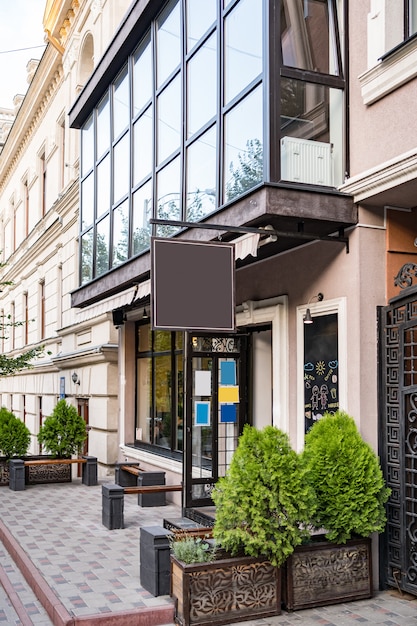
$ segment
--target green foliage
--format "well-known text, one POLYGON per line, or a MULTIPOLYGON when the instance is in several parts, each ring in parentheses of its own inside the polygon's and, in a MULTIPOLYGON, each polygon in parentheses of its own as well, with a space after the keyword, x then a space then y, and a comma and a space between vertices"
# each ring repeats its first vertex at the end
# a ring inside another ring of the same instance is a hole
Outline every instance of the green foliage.
POLYGON ((68 457, 82 451, 83 444, 87 436, 86 426, 83 418, 79 416, 74 406, 70 405, 62 398, 56 405, 51 416, 47 417, 39 432, 38 437, 39 444, 53 455, 57 457, 68 457))
POLYGON ((0 408, 0 452, 7 458, 24 456, 27 452, 30 444, 30 431, 22 421, 4 407, 0 408))
POLYGON ((313 425, 306 437, 302 460, 317 496, 317 508, 312 521, 317 528, 324 528, 327 532, 326 537, 333 542, 344 543, 354 535, 366 537, 373 532, 382 532, 386 522, 385 504, 391 492, 385 485, 378 458, 371 447, 362 438, 352 417, 341 410, 334 415, 327 413, 313 425))
POLYGON ((262 430, 246 425, 226 475, 218 481, 212 495, 216 508, 216 518, 213 535, 223 548, 235 555, 242 551, 249 556, 264 556, 274 565, 281 565, 299 544, 310 536, 307 527, 315 506, 314 492, 305 476, 305 471, 300 463, 300 457, 291 447, 287 434, 272 426, 268 426, 262 430))
POLYGON ((215 550, 211 549, 210 545, 200 537, 193 537, 184 535, 178 538, 174 538, 170 543, 171 550, 177 559, 187 564, 206 562, 212 562, 215 557, 215 550))

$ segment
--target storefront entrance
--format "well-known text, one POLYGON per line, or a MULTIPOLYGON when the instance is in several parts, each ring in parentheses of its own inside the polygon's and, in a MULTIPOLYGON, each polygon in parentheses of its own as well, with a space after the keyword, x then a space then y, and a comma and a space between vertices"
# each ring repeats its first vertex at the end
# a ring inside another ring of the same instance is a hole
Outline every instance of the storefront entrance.
POLYGON ((212 489, 218 478, 225 474, 237 445, 238 438, 248 420, 247 363, 248 339, 247 335, 217 336, 186 333, 185 360, 186 373, 185 388, 185 433, 184 466, 185 508, 210 506, 212 489))

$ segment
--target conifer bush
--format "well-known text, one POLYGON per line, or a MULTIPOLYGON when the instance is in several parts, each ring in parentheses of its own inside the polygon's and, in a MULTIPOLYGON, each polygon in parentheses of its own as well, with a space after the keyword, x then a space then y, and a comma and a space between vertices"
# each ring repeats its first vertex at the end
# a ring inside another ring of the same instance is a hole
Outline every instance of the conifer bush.
POLYGON ((44 423, 41 427, 38 436, 38 441, 41 446, 54 456, 64 458, 81 452, 84 442, 87 437, 86 425, 84 419, 78 415, 76 408, 62 399, 56 405, 51 415, 46 418, 44 423))
POLYGON ((30 431, 24 423, 11 412, 4 407, 0 407, 0 453, 8 459, 14 457, 18 457, 26 455, 30 444, 30 431))
POLYGON ((261 430, 246 424, 226 475, 218 480, 212 495, 216 508, 216 516, 213 535, 222 548, 235 555, 242 552, 248 556, 267 558, 273 565, 280 566, 299 544, 309 537, 308 525, 315 506, 314 492, 305 475, 305 470, 301 464, 299 455, 291 448, 288 435, 275 427, 268 426, 261 430))
POLYGON ((354 419, 343 411, 337 411, 334 415, 327 413, 312 426, 305 439, 305 447, 301 457, 309 478, 316 494, 317 504, 312 520, 315 527, 326 530, 326 537, 331 541, 342 543, 355 536, 367 537, 373 532, 383 532, 386 520, 385 504, 391 491, 386 487, 378 458, 371 446, 364 441, 358 430, 354 419))

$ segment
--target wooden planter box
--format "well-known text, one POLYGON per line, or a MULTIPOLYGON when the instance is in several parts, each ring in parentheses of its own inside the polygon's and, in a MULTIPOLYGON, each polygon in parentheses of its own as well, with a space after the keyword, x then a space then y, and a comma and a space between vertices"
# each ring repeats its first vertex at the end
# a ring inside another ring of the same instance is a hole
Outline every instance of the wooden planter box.
POLYGON ((372 568, 371 539, 363 538, 351 540, 344 544, 337 544, 327 541, 321 536, 320 540, 314 541, 307 545, 297 546, 293 554, 287 559, 283 574, 283 601, 287 610, 296 610, 339 603, 372 597, 372 568))
MULTIPOLYGON (((61 464, 49 465, 45 465, 36 467, 25 467, 25 484, 29 485, 32 484, 55 483, 72 482, 71 465, 61 464)), ((0 486, 9 486, 9 463, 4 458, 0 458, 0 486)), ((45 456, 39 455, 38 456, 22 457, 23 460, 39 460, 53 458, 49 456, 45 456)))
POLYGON ((238 557, 222 558, 211 563, 199 563, 187 565, 171 555, 171 596, 176 600, 176 622, 182 626, 200 626, 216 624, 226 624, 237 621, 252 620, 281 614, 281 570, 271 565, 269 561, 248 557, 238 557))

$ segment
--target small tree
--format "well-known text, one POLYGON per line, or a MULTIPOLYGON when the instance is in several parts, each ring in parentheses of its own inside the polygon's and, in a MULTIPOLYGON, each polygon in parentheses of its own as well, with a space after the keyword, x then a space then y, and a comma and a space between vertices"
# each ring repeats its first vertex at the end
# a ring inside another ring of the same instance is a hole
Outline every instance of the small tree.
POLYGON ((288 435, 269 425, 262 430, 246 425, 225 477, 218 481, 212 495, 216 508, 216 517, 213 535, 223 548, 235 555, 242 550, 246 555, 257 557, 264 556, 274 565, 280 566, 293 551, 304 539, 309 537, 308 525, 315 503, 314 493, 305 477, 305 473, 300 464, 299 455, 291 448, 288 435))
POLYGON ((373 532, 383 532, 386 521, 385 504, 391 491, 386 487, 378 458, 371 446, 363 440, 352 417, 342 411, 338 411, 334 414, 327 413, 313 425, 305 438, 305 447, 301 457, 317 498, 317 506, 311 520, 317 528, 324 528, 327 532, 326 537, 333 542, 344 543, 354 535, 366 537, 373 532))
POLYGON ((63 399, 58 402, 53 411, 51 416, 47 417, 38 434, 38 440, 39 444, 53 455, 59 457, 68 457, 82 451, 83 444, 87 437, 86 425, 84 419, 78 415, 77 410, 63 399))
POLYGON ((23 456, 27 453, 30 443, 30 431, 24 423, 11 412, 4 407, 0 408, 0 452, 8 459, 15 456, 23 456))

